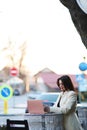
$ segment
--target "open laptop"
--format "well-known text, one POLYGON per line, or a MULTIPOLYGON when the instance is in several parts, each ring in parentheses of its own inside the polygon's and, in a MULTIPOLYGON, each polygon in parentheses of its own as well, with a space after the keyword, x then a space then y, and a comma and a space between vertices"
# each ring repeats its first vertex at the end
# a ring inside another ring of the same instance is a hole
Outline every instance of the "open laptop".
POLYGON ((41 100, 28 100, 27 103, 27 108, 29 113, 32 114, 45 114, 47 112, 44 112, 44 110, 43 101, 41 100))

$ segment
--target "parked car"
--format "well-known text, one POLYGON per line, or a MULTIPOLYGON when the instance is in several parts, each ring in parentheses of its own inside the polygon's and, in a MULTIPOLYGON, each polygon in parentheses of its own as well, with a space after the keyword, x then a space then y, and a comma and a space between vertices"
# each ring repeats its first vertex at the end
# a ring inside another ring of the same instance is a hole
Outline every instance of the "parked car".
POLYGON ((28 99, 35 99, 40 95, 43 93, 41 92, 30 92, 28 95, 28 99))
POLYGON ((50 93, 51 92, 47 93, 43 93, 38 96, 37 96, 36 100, 43 100, 43 103, 44 105, 53 106, 57 100, 59 96, 59 93, 54 93, 56 92, 50 93))
MULTIPOLYGON (((33 98, 34 101, 35 100, 42 100, 43 101, 43 105, 52 106, 53 106, 58 99, 59 95, 59 92, 45 92, 47 93, 42 93, 39 95, 35 97, 37 98, 33 98)), ((28 113, 27 109, 26 108, 25 112, 28 113)), ((32 100, 32 99, 28 99, 28 100, 32 100)))

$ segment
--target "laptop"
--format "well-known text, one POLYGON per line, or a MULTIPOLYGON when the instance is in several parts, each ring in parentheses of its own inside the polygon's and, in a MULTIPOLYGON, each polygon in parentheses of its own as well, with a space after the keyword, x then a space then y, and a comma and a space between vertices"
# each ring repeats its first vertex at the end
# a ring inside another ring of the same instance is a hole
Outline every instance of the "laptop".
POLYGON ((28 100, 27 103, 27 108, 29 113, 32 114, 45 114, 47 112, 44 112, 44 110, 43 101, 41 100, 28 100))

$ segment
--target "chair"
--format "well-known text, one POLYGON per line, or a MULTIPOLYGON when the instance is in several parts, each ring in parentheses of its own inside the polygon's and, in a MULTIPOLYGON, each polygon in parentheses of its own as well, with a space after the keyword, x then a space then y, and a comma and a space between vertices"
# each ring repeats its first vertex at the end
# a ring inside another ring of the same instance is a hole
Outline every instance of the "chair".
POLYGON ((27 120, 13 120, 7 119, 7 130, 29 130, 29 128, 27 120))

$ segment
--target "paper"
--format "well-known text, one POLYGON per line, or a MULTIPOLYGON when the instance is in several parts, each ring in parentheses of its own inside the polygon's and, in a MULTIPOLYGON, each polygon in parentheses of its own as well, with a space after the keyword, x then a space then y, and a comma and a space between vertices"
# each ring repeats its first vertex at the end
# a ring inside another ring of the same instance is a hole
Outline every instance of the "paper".
POLYGON ((31 114, 44 114, 45 113, 44 110, 43 101, 41 100, 28 100, 27 103, 28 108, 28 112, 31 114))

